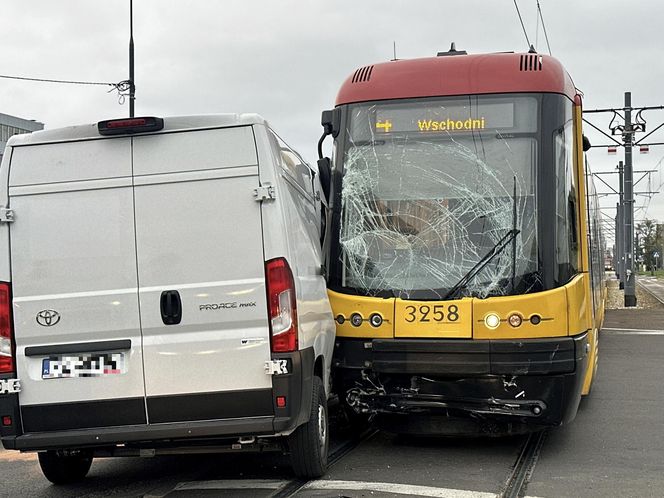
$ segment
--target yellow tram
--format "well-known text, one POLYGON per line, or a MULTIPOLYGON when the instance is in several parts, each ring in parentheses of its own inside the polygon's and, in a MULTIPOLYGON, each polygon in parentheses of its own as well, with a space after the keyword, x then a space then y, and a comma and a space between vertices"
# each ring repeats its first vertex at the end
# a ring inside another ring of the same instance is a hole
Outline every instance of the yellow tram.
POLYGON ((453 50, 428 58, 392 61, 359 68, 341 86, 334 110, 323 112, 324 134, 319 145, 319 167, 330 209, 324 246, 329 295, 338 326, 333 370, 335 389, 351 415, 375 415, 380 424, 395 431, 446 434, 521 432, 567 423, 575 417, 582 394, 589 394, 597 367, 598 337, 604 314, 603 244, 597 201, 584 158, 581 97, 563 66, 554 58, 534 53, 468 54, 453 50), (323 158, 321 145, 326 135, 334 136, 334 158, 323 158))

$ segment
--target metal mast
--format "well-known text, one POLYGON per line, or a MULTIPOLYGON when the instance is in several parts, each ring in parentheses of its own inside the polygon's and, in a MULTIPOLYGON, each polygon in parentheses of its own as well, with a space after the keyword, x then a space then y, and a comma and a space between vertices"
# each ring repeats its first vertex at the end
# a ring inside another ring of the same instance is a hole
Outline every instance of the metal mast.
POLYGON ((632 146, 634 142, 634 131, 632 127, 632 121, 631 92, 625 92, 625 124, 623 134, 624 149, 625 157, 624 180, 624 251, 625 256, 624 279, 625 284, 624 289, 624 304, 627 308, 636 306, 635 281, 636 277, 634 271, 634 203, 633 180, 632 146))
POLYGON ((619 161, 618 169, 619 179, 619 201, 617 207, 617 224, 616 237, 617 267, 616 266, 619 280, 619 288, 624 290, 625 278, 625 251, 624 242, 625 240, 624 219, 624 165, 623 161, 619 161))

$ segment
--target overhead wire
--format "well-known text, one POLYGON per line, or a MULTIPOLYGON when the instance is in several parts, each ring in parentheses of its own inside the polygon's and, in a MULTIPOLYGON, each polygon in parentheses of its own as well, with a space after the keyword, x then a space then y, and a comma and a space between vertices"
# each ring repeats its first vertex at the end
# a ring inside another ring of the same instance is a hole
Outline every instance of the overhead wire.
POLYGON ((523 32, 527 42, 528 47, 530 47, 531 46, 525 27, 517 2, 517 0, 514 0, 514 4, 520 21, 523 32))
POLYGON ((539 46, 539 24, 540 18, 537 14, 536 17, 536 26, 535 41, 535 45, 534 46, 536 50, 539 46))
MULTIPOLYGON (((657 171, 656 172, 660 174, 660 179, 659 177, 660 183, 653 191, 650 178, 649 179, 648 191, 658 193, 664 186, 664 180, 662 180, 661 167, 664 160, 664 155, 659 160, 654 167, 657 171)), ((649 195, 647 201, 644 217, 647 217, 648 210, 650 205, 650 201, 652 200, 652 195, 649 195)))
POLYGON ((0 78, 7 79, 28 81, 41 82, 55 83, 70 84, 85 85, 114 86, 114 83, 85 81, 65 80, 54 79, 38 78, 16 76, 4 75, 0 75, 0 78))
POLYGON ((539 0, 537 0, 537 8, 539 17, 541 20, 542 25, 548 50, 549 51, 549 55, 552 55, 551 48, 549 42, 548 36, 545 25, 542 12, 541 9, 539 0))
MULTIPOLYGON (((535 49, 539 42, 539 25, 541 21, 541 23, 549 55, 552 55, 552 53, 544 19, 539 0, 536 0, 537 9, 536 22, 536 28, 535 49)), ((516 10, 523 33, 529 48, 532 46, 530 42, 520 10, 518 5, 517 0, 513 0, 514 5, 516 10)))
POLYGON ((46 83, 66 84, 92 86, 106 86, 111 88, 107 91, 110 93, 114 90, 118 92, 118 100, 120 104, 123 104, 126 96, 131 87, 131 81, 125 80, 116 83, 110 82, 84 81, 41 78, 28 77, 8 75, 0 74, 0 79, 4 79, 24 81, 28 81, 46 83))

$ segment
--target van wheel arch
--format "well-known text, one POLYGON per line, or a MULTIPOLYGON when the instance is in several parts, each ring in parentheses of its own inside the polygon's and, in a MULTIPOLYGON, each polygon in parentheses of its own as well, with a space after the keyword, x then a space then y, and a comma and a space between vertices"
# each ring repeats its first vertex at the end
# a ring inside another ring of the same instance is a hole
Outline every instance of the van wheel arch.
POLYGON ((327 396, 330 392, 331 380, 329 374, 326 379, 325 370, 325 360, 323 355, 321 353, 316 359, 314 364, 313 375, 321 379, 325 388, 325 392, 327 396))

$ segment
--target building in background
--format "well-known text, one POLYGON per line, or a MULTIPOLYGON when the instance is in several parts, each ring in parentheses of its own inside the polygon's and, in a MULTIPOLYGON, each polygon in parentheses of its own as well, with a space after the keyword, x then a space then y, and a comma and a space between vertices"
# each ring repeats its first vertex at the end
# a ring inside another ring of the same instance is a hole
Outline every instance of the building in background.
POLYGON ((17 134, 30 133, 34 131, 42 130, 44 127, 43 123, 32 120, 28 120, 1 113, 0 114, 0 161, 2 156, 9 137, 17 134))

